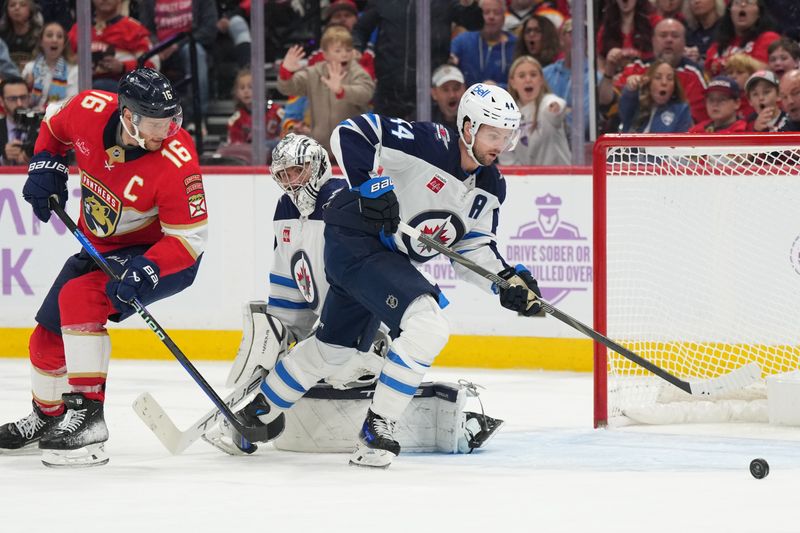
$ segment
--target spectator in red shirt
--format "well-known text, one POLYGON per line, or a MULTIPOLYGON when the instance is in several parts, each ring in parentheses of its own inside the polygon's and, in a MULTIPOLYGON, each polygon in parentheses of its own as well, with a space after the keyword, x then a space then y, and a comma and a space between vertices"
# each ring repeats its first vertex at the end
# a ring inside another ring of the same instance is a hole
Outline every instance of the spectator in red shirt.
POLYGON ((725 63, 729 57, 738 52, 743 52, 764 64, 768 62, 768 46, 781 37, 775 31, 776 25, 763 0, 732 0, 728 6, 720 24, 715 41, 708 50, 705 65, 705 71, 708 76, 717 76, 724 72, 725 63))
POLYGON ((648 59, 653 56, 652 41, 653 27, 658 20, 654 14, 649 0, 609 0, 606 6, 601 24, 597 34, 597 54, 602 68, 605 61, 610 52, 615 49, 621 49, 623 57, 628 61, 638 58, 648 59))
POLYGON ((737 118, 740 105, 740 88, 734 79, 724 76, 718 76, 710 82, 706 91, 706 103, 709 119, 692 127, 688 132, 693 133, 738 133, 746 131, 746 122, 737 118))
MULTIPOLYGON (((251 71, 244 69, 237 74, 233 89, 233 97, 236 107, 234 114, 228 119, 228 144, 234 144, 244 143, 249 145, 252 141, 252 106, 253 100, 251 71)), ((273 145, 280 139, 281 121, 283 117, 283 111, 280 105, 273 103, 270 99, 267 103, 267 110, 265 114, 265 129, 267 142, 273 145)))
POLYGON ((745 90, 751 106, 755 110, 746 119, 748 131, 767 132, 773 132, 780 131, 786 121, 786 114, 778 107, 778 92, 779 82, 774 73, 768 70, 761 70, 754 73, 747 81, 745 85, 745 90))
MULTIPOLYGON (((676 19, 670 18, 660 21, 654 28, 652 46, 656 59, 664 60, 673 67, 686 99, 690 107, 693 121, 698 123, 708 119, 705 107, 705 95, 706 81, 701 67, 685 57, 685 26, 676 19)), ((647 60, 638 59, 627 65, 616 79, 611 78, 610 71, 617 56, 616 52, 608 55, 612 60, 607 63, 606 74, 601 81, 598 89, 599 101, 600 105, 608 105, 612 103, 615 97, 615 92, 620 93, 631 77, 641 77, 655 59, 647 60)))
MULTIPOLYGON (((91 45, 93 65, 93 88, 116 92, 118 82, 124 74, 137 68, 137 58, 152 47, 148 30, 133 18, 121 15, 122 0, 93 0, 94 12, 94 22, 91 34, 91 45)), ((70 30, 68 36, 73 52, 77 53, 77 23, 70 30)), ((146 61, 145 66, 158 69, 158 59, 153 57, 154 61, 146 61)))

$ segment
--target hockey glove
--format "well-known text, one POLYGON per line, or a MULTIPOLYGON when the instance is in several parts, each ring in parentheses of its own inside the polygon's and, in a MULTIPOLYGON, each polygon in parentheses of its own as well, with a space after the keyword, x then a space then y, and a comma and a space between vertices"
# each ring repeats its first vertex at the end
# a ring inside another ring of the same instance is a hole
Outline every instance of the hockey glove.
POLYGON ((47 222, 52 214, 49 205, 49 196, 56 194, 59 199, 59 205, 63 208, 66 204, 68 193, 66 184, 68 177, 68 167, 64 157, 52 154, 43 150, 32 157, 29 165, 28 176, 23 188, 23 198, 32 205, 35 214, 42 222, 47 222))
POLYGON ((516 269, 509 267, 498 273, 498 275, 510 283, 511 287, 507 289, 499 288, 499 294, 501 305, 506 308, 515 311, 524 316, 532 316, 538 314, 541 310, 541 305, 537 300, 541 295, 537 282, 533 277, 530 272, 521 265, 517 265, 516 269))
POLYGON ((386 235, 394 234, 398 228, 400 219, 399 212, 399 205, 391 178, 384 176, 379 176, 366 181, 362 185, 355 189, 360 195, 359 204, 362 216, 367 223, 377 231, 382 231, 386 235))
MULTIPOLYGON (((108 282, 106 286, 106 291, 113 304, 115 300, 129 304, 136 298, 142 299, 155 289, 159 281, 159 277, 160 269, 156 264, 143 256, 136 256, 129 260, 126 269, 121 276, 119 280, 114 279, 108 282)), ((114 306, 123 311, 118 305, 114 306)))

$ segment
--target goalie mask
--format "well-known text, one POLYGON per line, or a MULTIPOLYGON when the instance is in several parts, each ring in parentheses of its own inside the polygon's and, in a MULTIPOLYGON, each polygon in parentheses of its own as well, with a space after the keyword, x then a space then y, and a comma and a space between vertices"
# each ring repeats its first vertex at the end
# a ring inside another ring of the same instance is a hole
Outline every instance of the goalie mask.
POLYGON ((272 152, 271 174, 280 187, 291 197, 295 205, 303 216, 309 216, 315 209, 319 191, 322 186, 331 176, 331 167, 326 150, 315 140, 303 135, 299 135, 290 133, 279 142, 272 152))
POLYGON ((470 156, 476 164, 481 165, 472 151, 477 138, 487 136, 486 141, 496 145, 503 151, 514 150, 520 135, 521 114, 517 105, 512 96, 505 90, 498 86, 477 83, 469 87, 462 97, 460 101, 457 113, 457 125, 461 139, 464 143, 470 156), (470 143, 465 140, 464 123, 467 119, 470 123, 470 143), (482 125, 492 126, 509 131, 500 134, 497 130, 480 129, 482 125))
POLYGON ((118 105, 121 118, 124 117, 124 110, 128 109, 131 113, 131 123, 130 128, 125 120, 121 120, 123 128, 137 143, 141 148, 146 149, 146 140, 143 136, 165 139, 178 133, 182 124, 182 110, 177 96, 169 80, 162 74, 154 69, 146 68, 140 68, 129 73, 120 81, 118 95, 118 105))

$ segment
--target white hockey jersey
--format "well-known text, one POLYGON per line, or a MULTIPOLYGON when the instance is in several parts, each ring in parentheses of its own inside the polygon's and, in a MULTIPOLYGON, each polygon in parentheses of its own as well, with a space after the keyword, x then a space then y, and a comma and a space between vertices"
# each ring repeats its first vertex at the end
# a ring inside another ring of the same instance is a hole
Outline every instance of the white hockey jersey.
POLYGON ((315 209, 308 217, 302 217, 289 196, 284 194, 278 202, 273 220, 275 236, 273 262, 269 277, 270 285, 270 295, 268 299, 268 312, 279 319, 298 339, 306 338, 319 315, 329 287, 324 270, 324 223, 322 219, 322 207, 335 192, 347 186, 346 180, 332 178, 321 187, 315 209))
MULTIPOLYGON (((499 208, 505 198, 506 190, 505 180, 495 165, 479 167, 469 176, 462 168, 457 134, 445 126, 428 122, 412 122, 370 114, 365 114, 341 122, 331 136, 331 148, 351 186, 355 187, 375 176, 384 175, 392 177, 399 204, 401 220, 426 234, 435 235, 439 241, 492 272, 498 272, 507 267, 496 248, 496 231, 499 219, 499 208)), ((393 237, 397 248, 408 255, 416 265, 432 259, 438 253, 399 232, 393 237)), ((454 262, 453 266, 458 277, 489 291, 495 290, 491 282, 454 262)))

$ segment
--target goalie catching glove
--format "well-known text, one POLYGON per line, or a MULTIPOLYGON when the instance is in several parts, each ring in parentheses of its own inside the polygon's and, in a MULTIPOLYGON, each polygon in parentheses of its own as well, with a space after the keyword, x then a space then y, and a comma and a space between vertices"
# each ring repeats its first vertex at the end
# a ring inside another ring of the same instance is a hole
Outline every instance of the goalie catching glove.
POLYGON ((503 307, 517 312, 521 315, 526 316, 533 316, 541 313, 541 305, 538 301, 541 295, 537 282, 533 277, 531 273, 520 264, 515 268, 509 267, 498 273, 499 276, 508 281, 511 286, 506 289, 500 287, 499 292, 500 302, 503 307))

